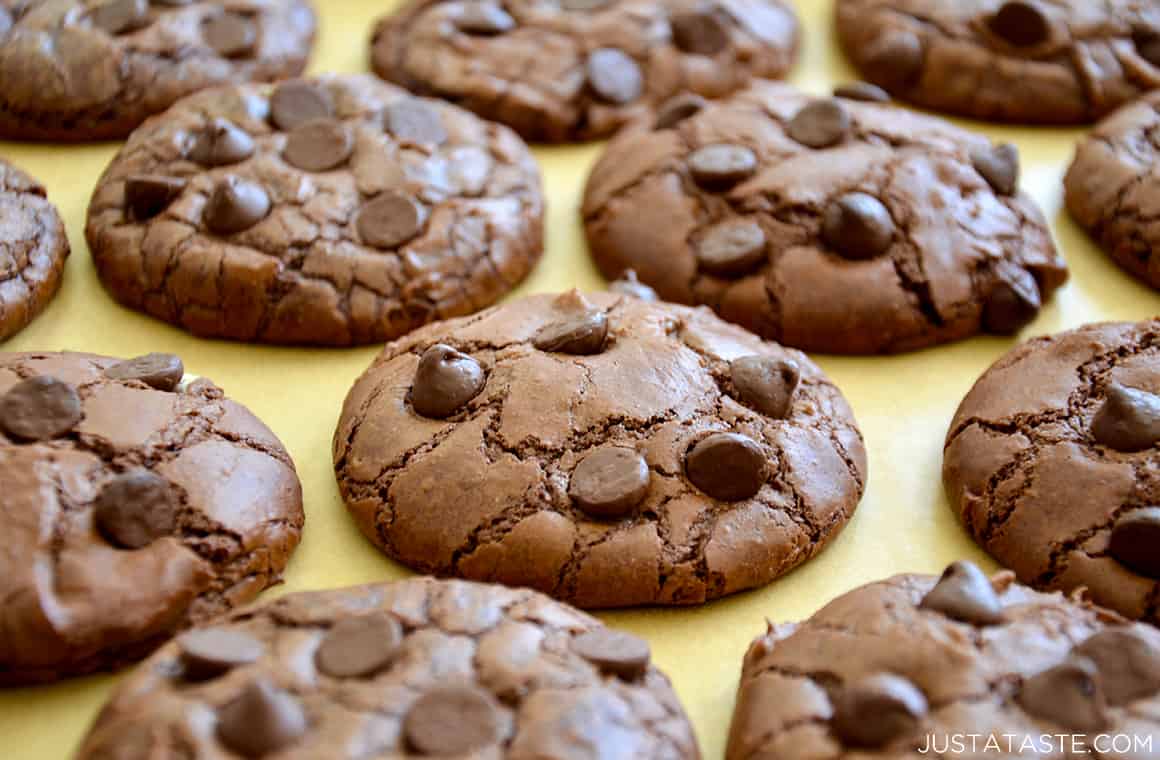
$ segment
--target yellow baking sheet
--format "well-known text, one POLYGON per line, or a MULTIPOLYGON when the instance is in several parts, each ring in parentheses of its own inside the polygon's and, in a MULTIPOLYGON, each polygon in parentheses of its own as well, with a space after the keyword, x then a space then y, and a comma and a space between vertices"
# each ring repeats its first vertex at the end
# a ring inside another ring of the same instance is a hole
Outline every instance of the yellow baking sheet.
MULTIPOLYGON (((870 459, 869 488, 856 516, 837 541, 820 557, 767 588, 697 608, 601 614, 605 620, 649 638, 657 664, 669 673, 696 727, 705 758, 722 757, 741 657, 750 639, 761 631, 766 617, 778 622, 806 617, 827 600, 861 583, 902 571, 934 572, 960 556, 989 563, 962 531, 949 509, 940 484, 941 444, 949 417, 978 374, 1013 344, 1011 340, 981 338, 904 356, 868 359, 816 357, 849 397, 865 435, 870 459)), ((331 470, 330 439, 344 394, 377 350, 297 350, 205 341, 115 305, 98 283, 83 239, 83 218, 90 190, 117 146, 37 146, 0 143, 0 152, 42 180, 65 217, 73 249, 63 289, 44 316, 2 347, 7 350, 73 349, 125 356, 160 350, 178 353, 192 372, 209 376, 268 423, 290 449, 304 484, 307 520, 303 541, 286 574, 287 583, 270 594, 398 578, 408 572, 379 554, 357 531, 341 504, 331 470)), ((1160 297, 1116 269, 1062 211, 1061 178, 1082 130, 1014 129, 970 124, 996 139, 1015 141, 1023 153, 1023 185, 1041 202, 1072 270, 1072 279, 1023 336, 1061 330, 1095 320, 1144 318, 1160 313, 1160 297)), ((104 675, 51 686, 0 691, 0 756, 11 760, 68 757, 117 678, 104 675)), ((587 257, 577 211, 587 170, 598 154, 599 145, 537 149, 550 199, 546 258, 516 295, 569 288, 598 289, 604 285, 587 257)), ((322 27, 311 70, 366 71, 365 42, 373 18, 396 4, 379 0, 317 0, 322 27)), ((830 26, 830 1, 797 0, 806 28, 803 59, 792 78, 806 90, 822 94, 854 75, 837 50, 830 26)))

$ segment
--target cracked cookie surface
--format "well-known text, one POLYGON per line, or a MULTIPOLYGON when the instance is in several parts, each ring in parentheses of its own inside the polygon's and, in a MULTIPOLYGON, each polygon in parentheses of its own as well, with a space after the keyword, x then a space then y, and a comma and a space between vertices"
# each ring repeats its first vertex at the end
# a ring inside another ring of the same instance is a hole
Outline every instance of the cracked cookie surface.
POLYGON ((0 159, 0 341, 7 339, 24 328, 45 309, 59 289, 70 248, 63 222, 56 207, 47 200, 45 187, 16 167, 0 159))
POLYGON ((541 255, 543 204, 538 168, 526 146, 509 130, 444 103, 416 98, 369 75, 332 75, 271 85, 242 85, 195 94, 139 128, 102 176, 89 207, 86 233, 101 280, 118 301, 203 336, 259 342, 328 345, 361 344, 389 340, 433 320, 470 313, 494 302, 525 277, 541 255))
POLYGON ((0 509, 6 548, 0 569, 0 684, 40 682, 117 667, 143 656, 179 630, 223 613, 276 583, 299 538, 303 522, 301 488, 289 455, 267 426, 205 379, 181 382, 183 368, 178 357, 155 354, 125 362, 113 358, 73 353, 0 353, 0 481, 5 485, 0 509))
POLYGON ((1053 124, 1091 123, 1149 90, 1160 87, 1160 8, 1148 0, 859 0, 838 0, 835 11, 838 37, 846 53, 865 76, 901 99, 938 111, 993 121, 1053 124))
POLYGON ((289 595, 267 605, 236 611, 214 623, 215 645, 177 639, 130 675, 112 696, 78 753, 78 758, 130 760, 174 754, 193 759, 275 754, 285 758, 449 755, 463 757, 585 760, 610 757, 692 760, 700 757, 692 729, 666 677, 651 665, 645 641, 606 628, 592 617, 533 592, 482 584, 421 578, 392 583, 289 595), (248 731, 238 738, 231 731, 237 703, 270 707, 252 711, 248 731), (207 662, 217 666, 207 680, 201 672, 207 662), (363 637, 360 633, 376 629, 386 633, 363 637))
POLYGON ((1136 524, 1160 503, 1160 450, 1157 446, 1160 382, 1160 321, 1096 324, 1019 345, 982 375, 960 406, 947 435, 943 474, 951 504, 976 541, 1027 584, 1042 588, 1070 590, 1084 585, 1096 602, 1135 619, 1160 622, 1160 570, 1137 563, 1127 539, 1148 544, 1148 526, 1136 524))
POLYGON ((216 85, 254 81, 270 81, 298 74, 304 69, 312 46, 316 25, 313 7, 305 0, 43 0, 0 0, 0 134, 7 138, 64 141, 122 139, 148 117, 161 112, 185 95, 216 85))
POLYGON ((851 410, 839 391, 805 355, 759 339, 703 310, 602 293, 582 296, 575 292, 526 298, 459 320, 428 326, 387 347, 347 396, 333 444, 337 478, 348 508, 365 535, 392 557, 420 571, 535 588, 584 608, 694 604, 770 582, 820 551, 850 519, 866 483, 866 455, 851 410))
POLYGON ((581 210, 591 253, 602 272, 612 280, 629 268, 668 301, 709 305, 725 318, 766 337, 808 351, 861 354, 905 351, 987 332, 1010 334, 1025 325, 1068 276, 1039 208, 1017 189, 1018 157, 1012 146, 998 145, 939 120, 884 105, 841 99, 814 99, 787 85, 762 82, 661 129, 629 129, 610 143, 589 177, 581 210))
POLYGON ((1154 288, 1160 289, 1160 140, 1160 93, 1143 98, 1102 121, 1080 144, 1064 181, 1066 205, 1073 218, 1088 231, 1120 266, 1154 288))
POLYGON ((678 95, 716 98, 742 88, 755 77, 782 77, 796 60, 800 31, 793 9, 782 0, 718 0, 710 4, 697 0, 508 0, 504 2, 461 0, 413 0, 378 24, 371 41, 372 66, 382 76, 421 94, 446 98, 491 119, 510 125, 530 140, 556 142, 589 140, 609 136, 631 119, 655 115, 664 102, 678 95))
POLYGON ((1079 599, 1041 593, 1012 582, 1009 571, 988 578, 971 566, 978 579, 974 595, 989 596, 1002 618, 984 625, 929 608, 928 595, 944 581, 934 576, 901 575, 866 585, 835 599, 805 622, 769 626, 768 633, 754 640, 745 657, 725 760, 777 757, 782 760, 838 760, 845 758, 981 757, 987 754, 1061 760, 1088 754, 1071 750, 1073 734, 1090 749, 1097 734, 1137 736, 1129 751, 1110 751, 1110 741, 1092 755, 1117 760, 1144 760, 1155 755, 1145 743, 1160 741, 1160 633, 1147 625, 1130 623, 1079 599), (947 742, 957 738, 967 744, 947 751, 947 742))

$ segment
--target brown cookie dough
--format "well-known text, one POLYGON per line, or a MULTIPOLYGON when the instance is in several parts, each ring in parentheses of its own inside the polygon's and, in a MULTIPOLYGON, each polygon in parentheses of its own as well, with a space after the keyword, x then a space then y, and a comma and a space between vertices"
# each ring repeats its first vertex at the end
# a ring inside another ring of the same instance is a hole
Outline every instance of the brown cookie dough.
POLYGON ((783 0, 506 0, 413 0, 379 22, 371 42, 372 65, 379 75, 421 94, 447 98, 490 119, 509 125, 530 140, 552 142, 580 141, 607 137, 633 118, 657 118, 673 106, 722 96, 742 88, 755 77, 783 77, 796 60, 800 27, 791 6, 783 0))
POLYGON ((529 297, 464 319, 428 326, 388 346, 348 395, 334 440, 335 468, 341 491, 360 529, 387 554, 420 571, 534 588, 586 608, 693 604, 768 583, 816 554, 838 533, 856 509, 866 478, 865 450, 851 411, 839 391, 808 358, 725 323, 708 312, 615 293, 570 293, 529 297))
POLYGON ((528 590, 424 578, 393 583, 290 595, 268 605, 235 612, 166 646, 122 683, 100 715, 77 755, 78 760, 140 760, 177 754, 188 759, 225 757, 346 758, 437 756, 579 760, 646 758, 696 760, 700 757, 692 729, 666 677, 651 665, 648 644, 632 635, 607 629, 593 618, 528 590))
POLYGON ((1040 593, 1014 583, 1009 571, 987 578, 975 565, 958 561, 941 576, 901 575, 858 588, 830 602, 806 622, 773 626, 751 644, 745 658, 725 760, 839 760, 843 758, 914 760, 924 757, 1032 757, 1049 760, 1091 756, 1119 760, 1146 760, 1160 741, 1160 632, 1141 624, 1132 624, 1077 597, 1040 593))
POLYGON ((0 685, 41 682, 118 667, 145 655, 181 629, 224 613, 278 582, 303 526, 302 492, 289 455, 267 427, 205 378, 183 383, 183 365, 175 355, 152 354, 127 361, 79 353, 0 353, 0 530, 4 538, 0 576, 0 685))
POLYGON ((1012 146, 994 144, 942 121, 872 102, 812 98, 787 85, 763 82, 708 106, 664 129, 631 129, 611 142, 589 177, 582 209, 589 246, 599 268, 611 279, 631 268, 665 300, 709 305, 722 316, 768 338, 808 351, 862 354, 905 351, 987 332, 1012 335, 1036 316, 1041 305, 1067 278, 1066 266, 1057 253, 1042 213, 1029 197, 1017 191, 1018 156, 1012 146))
POLYGON ((307 0, 9 0, 0 0, 0 136, 15 139, 78 141, 123 138, 148 117, 161 112, 186 95, 215 85, 253 81, 270 81, 299 74, 305 67, 315 33, 315 13, 307 0))
POLYGON ((836 0, 836 25, 842 48, 866 77, 901 99, 939 111, 994 121, 1052 124, 1090 123, 1160 84, 1160 6, 1151 0, 836 0))
POLYGON ((982 375, 960 406, 947 435, 943 475, 952 506, 975 539, 1000 562, 1015 571, 1022 582, 1039 588, 1069 590, 1085 586, 1096 602, 1132 618, 1160 623, 1160 553, 1156 552, 1160 494, 1160 320, 1099 324, 1030 341, 1014 349, 982 375))
POLYGON ((1066 205, 1074 219, 1091 234, 1119 265, 1154 288, 1160 289, 1160 140, 1160 92, 1145 97, 1104 120, 1079 145, 1074 159, 1064 180, 1066 205))
POLYGON ((136 131, 101 178, 90 204, 86 234, 101 281, 118 301, 203 336, 272 343, 346 345, 388 341, 432 320, 473 312, 497 300, 525 277, 541 256, 543 203, 538 169, 528 149, 513 132, 450 105, 416 98, 369 75, 332 75, 271 85, 241 85, 192 95, 136 131))
POLYGON ((7 339, 24 328, 45 309, 59 289, 70 248, 63 222, 55 206, 47 200, 45 188, 38 182, 10 163, 0 159, 0 341, 7 339))

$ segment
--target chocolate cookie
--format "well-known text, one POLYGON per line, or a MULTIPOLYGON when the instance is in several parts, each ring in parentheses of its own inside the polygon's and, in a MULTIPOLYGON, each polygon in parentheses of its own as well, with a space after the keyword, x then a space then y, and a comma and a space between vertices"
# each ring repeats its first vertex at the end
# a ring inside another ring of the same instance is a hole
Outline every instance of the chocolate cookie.
POLYGON ((531 591, 453 581, 417 580, 290 595, 267 605, 240 611, 179 637, 126 679, 104 708, 77 755, 78 760, 140 760, 169 755, 179 746, 185 759, 262 756, 349 758, 435 756, 503 758, 664 758, 694 760, 700 757, 692 729, 666 677, 651 665, 648 642, 605 627, 593 618, 531 591))
POLYGON ((117 667, 144 655, 183 628, 225 612, 276 583, 299 538, 303 522, 301 488, 289 455, 267 427, 205 378, 183 383, 183 365, 175 355, 152 354, 125 361, 87 354, 61 353, 0 353, 0 528, 5 540, 0 565, 0 679, 2 685, 40 682, 117 667))
POLYGON ((1000 562, 1016 572, 1021 581, 1040 588, 1068 590, 1087 586, 1094 600, 1129 617, 1160 623, 1160 554, 1156 551, 1160 517, 1160 360, 1160 318, 1145 322, 1092 325, 1021 344, 984 373, 959 407, 947 436, 943 475, 952 505, 973 537, 1000 562))
POLYGON ((62 220, 55 206, 47 200, 45 188, 38 182, 10 163, 0 159, 0 342, 21 330, 43 311, 59 289, 70 247, 62 220))
POLYGON ((786 85, 762 82, 663 128, 629 130, 611 142, 589 178, 582 209, 590 249, 600 269, 611 279, 630 267, 665 300, 711 305, 720 315, 766 337, 809 351, 863 354, 904 351, 986 332, 1008 335, 1024 327, 1068 276, 1041 212, 1017 187, 1019 160, 1013 145, 998 145, 939 120, 876 103, 843 98, 812 98, 786 85))
POLYGON ((15 139, 75 141, 123 138, 148 117, 161 112, 186 95, 218 84, 273 80, 299 74, 306 65, 315 32, 315 15, 308 0, 28 0, 0 0, 0 136, 15 139))
POLYGON ((543 205, 538 168, 526 146, 513 133, 448 104, 418 99, 369 75, 333 75, 269 85, 246 85, 208 91, 189 97, 136 131, 101 178, 90 205, 86 233, 102 283, 120 302, 204 336, 274 343, 345 345, 386 341, 436 319, 473 312, 497 300, 525 277, 541 255, 543 205))
POLYGON ((861 436, 842 394, 808 358, 722 322, 708 312, 615 293, 570 293, 529 297, 464 319, 428 326, 388 346, 348 395, 334 440, 335 467, 341 491, 360 529, 387 554, 420 571, 536 588, 586 608, 693 604, 768 583, 819 552, 849 520, 863 491, 867 465, 861 436))
POLYGON ((901 575, 858 588, 832 601, 804 623, 773 626, 752 643, 746 655, 725 759, 815 760, 848 757, 886 758, 1018 756, 1058 760, 1089 755, 1127 760, 1155 756, 1150 748, 1160 739, 1160 631, 1128 622, 1077 597, 1040 593, 1014 583, 1009 571, 988 577, 972 563, 956 562, 941 576, 901 575))
POLYGON ((865 76, 900 98, 935 110, 994 121, 1054 124, 1089 123, 1160 84, 1160 6, 1150 0, 836 0, 836 27, 843 49, 865 76))
POLYGON ((1122 268, 1160 290, 1160 177, 1155 168, 1160 158, 1160 91, 1128 106, 1102 122, 1079 145, 1073 162, 1064 180, 1066 205, 1074 219, 1089 232, 1122 268))
POLYGON ((789 4, 781 0, 505 0, 413 0, 379 22, 371 42, 372 65, 379 75, 418 93, 446 98, 491 119, 509 125, 530 140, 553 142, 579 141, 607 137, 632 118, 669 119, 676 113, 742 88, 755 77, 782 77, 796 60, 800 26, 789 4))

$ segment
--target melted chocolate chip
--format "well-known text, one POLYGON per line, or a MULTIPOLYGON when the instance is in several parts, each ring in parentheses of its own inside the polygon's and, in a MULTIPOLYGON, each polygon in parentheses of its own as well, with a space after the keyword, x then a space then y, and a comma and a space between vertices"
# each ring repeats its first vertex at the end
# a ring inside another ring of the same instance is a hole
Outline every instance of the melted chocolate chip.
POLYGON ((105 371, 105 375, 111 379, 129 381, 138 381, 158 390, 165 391, 174 391, 184 377, 184 366, 182 360, 173 354, 159 353, 151 353, 111 365, 105 371))
POLYGON ((438 145, 446 142, 448 136, 439 113, 434 107, 417 98, 405 97, 392 102, 384 111, 384 128, 399 141, 422 145, 438 145))
POLYGON ((1008 142, 1003 144, 986 148, 976 148, 971 151, 972 165, 996 192, 1002 195, 1009 196, 1016 194, 1020 170, 1018 149, 1008 142))
POLYGON ((172 484, 167 480, 145 469, 134 469, 117 476, 104 485, 95 500, 93 516, 96 528, 109 543, 119 548, 131 550, 143 548, 160 538, 172 535, 176 529, 181 502, 172 484))
POLYGON ((1094 663, 1089 659, 1077 657, 1025 680, 1017 699, 1020 705, 1031 715, 1076 732, 1099 731, 1107 728, 1110 724, 1101 677, 1094 663))
POLYGON ((1105 400, 1094 416, 1091 425, 1091 432, 1097 443, 1122 452, 1135 452, 1148 449, 1160 442, 1160 396, 1144 390, 1115 384, 1108 387, 1105 400))
POLYGON ((604 447, 591 452, 581 459, 570 477, 569 496, 587 514, 602 518, 620 518, 631 514, 647 493, 650 481, 650 471, 643 457, 636 450, 620 447, 604 447))
POLYGON ((472 685, 437 687, 427 692, 412 704, 403 721, 403 732, 410 747, 421 754, 436 756, 464 756, 495 744, 501 739, 501 726, 499 708, 491 694, 472 685))
POLYGON ((138 174, 127 177, 124 188, 125 198, 125 206, 128 218, 134 221, 145 221, 157 216, 170 206, 175 199, 181 195, 188 183, 186 179, 161 175, 138 174))
POLYGON ((760 447, 750 438, 736 433, 714 433, 695 444, 686 455, 685 466, 686 475, 692 484, 711 497, 724 501, 740 501, 754 496, 764 484, 766 475, 766 458, 760 447))
POLYGON ((93 26, 112 35, 118 35, 141 28, 148 23, 148 0, 111 0, 93 9, 91 18, 93 26))
POLYGON ((308 728, 307 716, 302 706, 293 695, 276 687, 265 679, 258 679, 247 685, 237 697, 218 710, 216 731, 218 739, 230 750, 246 758, 259 758, 291 745, 305 734, 308 728))
POLYGON ((254 663, 263 655, 265 648, 262 642, 241 631, 217 627, 192 630, 176 638, 182 665, 182 675, 186 680, 197 682, 214 679, 236 668, 254 663))
POLYGON ((987 25, 994 34, 1009 44, 1018 47, 1029 47, 1038 45, 1048 41, 1050 34, 1049 20, 1037 3, 1032 0, 1008 0, 988 19, 987 25))
POLYGON ((270 199, 263 187, 255 182, 235 176, 229 176, 218 181, 206 204, 203 214, 204 221, 208 229, 217 235, 229 235, 239 233, 252 227, 267 216, 271 207, 270 199))
POLYGON ((602 351, 607 337, 608 329, 607 315, 600 311, 593 310, 571 315, 562 320, 545 326, 539 330, 532 340, 533 344, 538 350, 575 355, 592 355, 602 351))
POLYGON ((290 133, 283 151, 283 157, 289 164, 309 172, 322 172, 331 170, 346 163, 353 151, 353 140, 349 131, 344 124, 332 119, 318 119, 302 123, 290 133))
POLYGON ((826 148, 843 141, 850 132, 851 124, 849 114, 839 101, 832 99, 813 101, 799 110, 786 126, 786 134, 795 141, 814 149, 826 148))
POLYGON ((738 358, 730 363, 731 380, 737 399, 746 405, 774 419, 783 419, 787 417, 792 407, 794 395, 800 381, 800 372, 795 362, 789 360, 754 355, 738 358))
POLYGON ((399 622, 387 613, 374 613, 342 620, 335 624, 325 636, 316 652, 315 661, 319 671, 336 678, 356 678, 370 676, 386 667, 394 658, 403 640, 403 630, 399 622))
POLYGON ((613 675, 627 681, 637 680, 647 672, 651 659, 650 645, 645 640, 626 632, 600 628, 579 635, 572 640, 572 651, 591 663, 603 672, 613 675))
POLYGON ((656 130, 668 129, 693 116, 702 110, 708 102, 702 97, 694 93, 683 93, 670 98, 662 104, 658 111, 654 126, 656 130))
POLYGON ((685 52, 697 55, 712 56, 725 49, 730 44, 730 29, 719 13, 704 9, 683 12, 679 12, 672 15, 670 22, 673 40, 677 47, 685 52))
POLYGON ((1154 640, 1146 637, 1129 626, 1105 629, 1093 635, 1076 648, 1075 653, 1092 661, 1099 672, 1108 703, 1113 706, 1120 706, 1151 697, 1160 692, 1160 648, 1155 645, 1154 640))
POLYGON ((516 20, 501 7, 490 2, 479 1, 466 4, 460 13, 455 19, 455 25, 461 31, 467 34, 485 36, 494 36, 508 32, 516 27, 516 20))
POLYGON ((39 376, 24 380, 11 387, 0 401, 0 427, 13 439, 31 442, 48 440, 59 437, 71 431, 83 418, 82 401, 73 386, 61 380, 48 376, 39 376))
POLYGON ((426 208, 410 195, 400 191, 388 190, 369 201, 357 213, 355 223, 361 239, 366 245, 382 249, 394 249, 412 240, 423 230, 427 217, 426 208))
POLYGON ((922 71, 925 55, 921 40, 913 32, 902 30, 887 31, 872 42, 866 51, 866 67, 876 81, 882 82, 888 86, 904 88, 913 84, 922 71))
POLYGON ((192 161, 209 168, 239 163, 250 157, 254 151, 254 141, 248 133, 227 120, 216 118, 197 134, 188 152, 188 156, 192 161))
POLYGON ((1117 520, 1111 532, 1108 548, 1108 553, 1121 564, 1133 571, 1150 579, 1160 580, 1160 507, 1149 507, 1134 510, 1123 515, 1117 520))
POLYGON ((844 687, 836 697, 831 725, 835 733, 848 745, 863 748, 879 748, 900 738, 914 733, 929 711, 927 700, 921 691, 909 681, 899 676, 888 673, 878 673, 863 678, 844 687))
POLYGON ((1039 288, 1033 276, 1024 269, 1014 266, 1001 266, 998 271, 996 281, 984 305, 982 315, 982 327, 986 332, 997 335, 1013 335, 1032 321, 1038 314, 1042 304, 1039 288))
POLYGON ((602 48, 594 51, 588 56, 586 67, 587 81, 593 92, 601 99, 615 105, 625 105, 638 99, 643 91, 643 76, 637 63, 623 51, 615 48, 602 48))
POLYGON ((858 81, 836 86, 833 92, 835 97, 851 100, 876 103, 885 103, 890 101, 890 95, 883 89, 873 84, 866 82, 858 81))
POLYGON ((726 189, 752 176, 757 171, 757 158, 755 153, 747 147, 724 143, 705 146, 690 154, 687 161, 693 179, 704 188, 714 190, 726 189))
POLYGON ((956 561, 946 568, 937 583, 919 604, 920 608, 935 611, 959 621, 979 626, 988 626, 1000 623, 1004 620, 1003 605, 991 582, 976 564, 966 561, 956 561))
POLYGON ((823 216, 822 229, 823 241, 833 250, 845 258, 856 260, 871 259, 887 251, 893 242, 896 227, 890 212, 880 200, 866 193, 852 192, 839 197, 828 206, 823 216))
POLYGON ((416 412, 425 417, 439 419, 446 418, 459 409, 482 391, 486 382, 486 375, 481 365, 471 357, 443 344, 437 344, 427 349, 421 357, 413 382, 411 392, 411 403, 416 412))
POLYGON ((248 56, 254 52, 257 34, 254 23, 250 18, 236 13, 222 12, 207 18, 202 24, 202 36, 205 41, 216 53, 224 58, 238 58, 248 56))
POLYGON ((699 266, 704 272, 725 277, 733 277, 747 274, 766 260, 766 236, 762 227, 755 221, 748 219, 730 219, 710 227, 696 243, 695 248, 699 266))
POLYGON ((290 131, 304 123, 316 119, 333 117, 335 110, 333 98, 328 90, 323 86, 301 79, 283 82, 277 86, 271 96, 269 118, 274 125, 284 131, 290 131))

